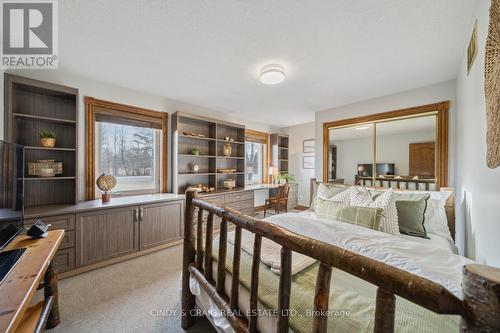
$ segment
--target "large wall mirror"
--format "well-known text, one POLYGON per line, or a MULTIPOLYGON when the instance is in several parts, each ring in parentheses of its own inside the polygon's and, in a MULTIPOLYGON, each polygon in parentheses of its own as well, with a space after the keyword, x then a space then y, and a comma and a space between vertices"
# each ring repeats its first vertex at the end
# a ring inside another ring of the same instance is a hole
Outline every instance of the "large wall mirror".
POLYGON ((342 120, 324 124, 324 133, 323 175, 324 181, 379 187, 415 190, 437 190, 441 187, 447 186, 448 180, 447 172, 448 164, 447 158, 448 144, 448 102, 442 102, 413 108, 376 114, 364 117, 342 120))

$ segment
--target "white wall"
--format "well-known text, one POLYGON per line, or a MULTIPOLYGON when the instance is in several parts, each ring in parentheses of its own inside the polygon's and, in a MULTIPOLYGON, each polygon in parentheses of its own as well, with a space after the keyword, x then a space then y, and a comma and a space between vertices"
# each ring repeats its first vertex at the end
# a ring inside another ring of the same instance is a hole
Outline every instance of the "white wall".
POLYGON ((473 21, 476 17, 478 21, 478 53, 470 73, 467 76, 466 63, 466 45, 464 45, 464 57, 457 76, 457 129, 456 133, 457 177, 457 224, 462 234, 465 230, 466 237, 458 239, 465 247, 465 254, 481 263, 500 267, 500 243, 498 239, 500 232, 500 221, 498 211, 500 200, 500 167, 495 169, 489 169, 486 164, 486 114, 484 90, 484 52, 488 28, 489 10, 490 1, 478 1, 476 11, 471 14, 470 31, 472 31, 473 21))
POLYGON ((455 84, 455 80, 448 81, 415 89, 391 95, 380 97, 359 102, 326 110, 320 111, 315 113, 316 162, 316 169, 315 174, 318 179, 322 179, 323 175, 322 161, 323 157, 322 147, 323 123, 338 120, 345 119, 377 113, 439 102, 449 100, 450 104, 449 119, 450 119, 449 130, 450 139, 449 156, 449 185, 454 186, 454 169, 455 163, 454 142, 451 140, 454 138, 456 113, 455 96, 456 91, 455 84))
MULTIPOLYGON (((78 143, 80 148, 78 152, 80 161, 78 173, 80 180, 79 196, 80 200, 84 200, 84 189, 83 182, 85 178, 84 170, 85 150, 84 151, 85 143, 84 139, 85 131, 85 109, 83 100, 84 96, 90 96, 101 99, 170 113, 170 115, 176 111, 183 111, 232 122, 244 124, 247 128, 260 131, 271 132, 276 132, 278 129, 271 126, 238 117, 235 113, 229 114, 208 109, 203 107, 177 101, 158 96, 151 95, 146 92, 136 91, 121 87, 62 72, 61 70, 54 71, 50 70, 19 70, 6 72, 18 75, 74 87, 79 89, 80 98, 79 113, 78 143)), ((2 139, 3 137, 3 101, 2 104, 2 113, 0 114, 2 139)), ((169 190, 172 183, 170 177, 170 158, 169 165, 168 182, 169 190)))
MULTIPOLYGON (((420 131, 418 132, 409 132, 397 134, 377 136, 377 163, 395 163, 395 175, 406 176, 409 174, 409 143, 431 142, 435 140, 435 135, 434 131, 420 131)), ((346 183, 354 183, 354 177, 357 172, 357 165, 364 163, 372 163, 373 157, 373 145, 372 138, 359 138, 361 139, 341 140, 334 141, 337 147, 337 178, 343 178, 346 183)))
POLYGON ((315 170, 313 169, 303 169, 303 156, 305 155, 309 156, 314 155, 309 153, 303 153, 303 140, 314 139, 314 122, 283 128, 281 132, 290 135, 289 148, 289 173, 294 175, 298 184, 298 205, 309 206, 309 199, 310 179, 314 178, 315 170))

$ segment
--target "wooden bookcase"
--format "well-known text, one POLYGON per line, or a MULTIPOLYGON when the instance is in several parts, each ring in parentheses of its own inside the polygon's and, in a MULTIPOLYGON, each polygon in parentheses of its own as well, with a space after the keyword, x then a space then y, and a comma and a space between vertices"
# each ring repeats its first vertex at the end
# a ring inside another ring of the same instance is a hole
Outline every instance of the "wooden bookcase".
POLYGON ((217 192, 224 191, 224 179, 234 179, 236 183, 236 189, 244 188, 245 158, 245 129, 243 125, 235 124, 182 112, 177 112, 172 115, 172 169, 172 191, 176 193, 184 193, 189 186, 200 184, 215 187, 217 192), (232 152, 230 158, 223 155, 225 143, 231 144, 232 152), (235 173, 226 174, 217 172, 221 169, 236 169, 235 173), (199 155, 192 154, 192 149, 199 149, 199 155), (204 137, 194 137, 187 133, 200 134, 204 137), (198 172, 193 171, 194 164, 199 166, 198 172), (224 137, 229 137, 235 141, 226 141, 224 137))
POLYGON ((277 167, 279 173, 289 173, 289 136, 275 133, 270 135, 271 155, 271 160, 272 166, 277 167))
POLYGON ((25 169, 24 173, 25 195, 25 207, 58 204, 74 204, 78 202, 78 154, 77 150, 78 142, 77 136, 78 130, 78 93, 77 89, 9 74, 5 74, 4 97, 4 131, 6 140, 25 146, 25 169), (28 176, 28 163, 37 160, 54 160, 63 163, 63 174, 52 177, 28 176), (45 130, 54 131, 56 135, 56 146, 52 148, 44 148, 40 146, 40 132, 45 130))

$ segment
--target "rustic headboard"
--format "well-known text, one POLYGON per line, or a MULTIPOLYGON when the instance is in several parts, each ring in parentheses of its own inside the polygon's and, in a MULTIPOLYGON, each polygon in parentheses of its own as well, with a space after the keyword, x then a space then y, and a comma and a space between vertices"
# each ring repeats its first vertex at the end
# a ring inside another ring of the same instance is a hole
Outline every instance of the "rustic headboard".
MULTIPOLYGON (((448 191, 452 193, 446 203, 445 207, 447 218, 449 231, 454 241, 455 239, 455 189, 450 187, 441 187, 440 191, 448 191)), ((312 203, 318 184, 323 182, 316 181, 316 178, 311 178, 310 183, 310 203, 312 203)), ((335 186, 344 187, 348 187, 351 185, 346 185, 334 182, 328 182, 328 184, 335 184, 335 186)), ((405 191, 406 189, 399 188, 400 191, 405 191)), ((376 188, 378 187, 373 187, 376 188)))

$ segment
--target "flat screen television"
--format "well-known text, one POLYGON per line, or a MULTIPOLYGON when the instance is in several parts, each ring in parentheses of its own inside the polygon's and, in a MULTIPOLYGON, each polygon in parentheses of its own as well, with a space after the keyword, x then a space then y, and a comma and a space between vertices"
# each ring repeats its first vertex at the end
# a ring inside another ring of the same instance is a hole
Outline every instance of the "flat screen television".
POLYGON ((23 198, 24 196, 24 147, 16 144, 10 143, 0 140, 0 250, 13 238, 12 234, 23 228, 24 212, 23 198))
MULTIPOLYGON (((377 176, 380 175, 395 175, 395 163, 377 163, 376 166, 377 176)), ((361 177, 372 177, 373 169, 373 165, 371 164, 358 164, 358 176, 361 177)))

